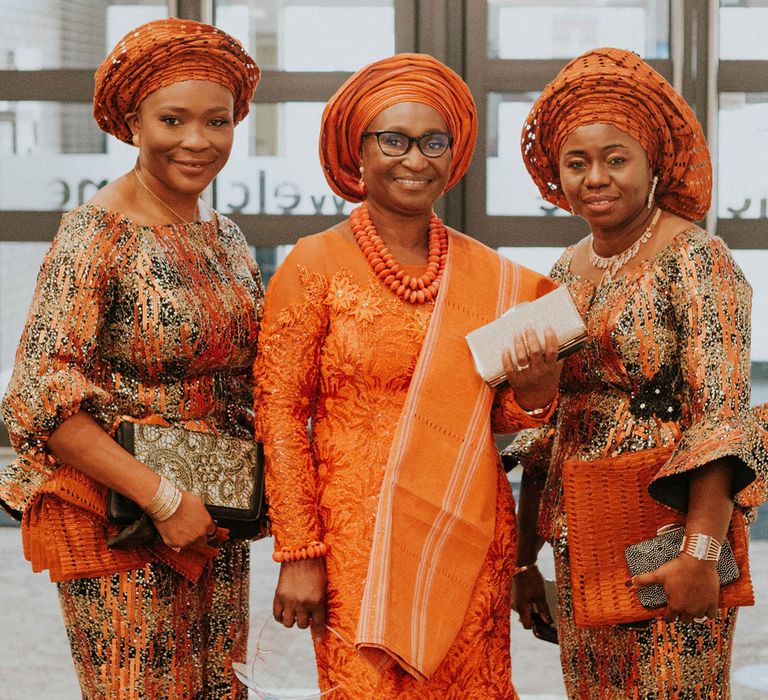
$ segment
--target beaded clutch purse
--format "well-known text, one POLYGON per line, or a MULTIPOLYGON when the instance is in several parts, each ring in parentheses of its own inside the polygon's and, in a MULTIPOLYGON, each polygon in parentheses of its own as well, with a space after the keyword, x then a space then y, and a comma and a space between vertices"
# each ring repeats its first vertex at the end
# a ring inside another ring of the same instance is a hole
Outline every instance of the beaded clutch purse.
MULTIPOLYGON (((229 529, 233 538, 249 538, 257 536, 262 530, 267 510, 264 495, 264 465, 262 445, 255 441, 189 430, 179 425, 163 426, 123 421, 118 427, 114 437, 121 446, 154 471, 164 476, 180 488, 200 496, 217 524, 229 529)), ((134 502, 118 493, 110 490, 107 501, 107 516, 110 521, 119 524, 129 524, 141 518, 142 512, 134 502)))
MULTIPOLYGON (((678 556, 686 529, 680 524, 671 524, 658 529, 657 536, 628 546, 625 551, 626 560, 632 576, 655 570, 678 556)), ((739 576, 739 568, 730 544, 726 538, 723 544, 716 566, 721 588, 737 580, 739 576)), ((640 602, 645 608, 652 609, 660 608, 667 605, 667 599, 662 585, 655 584, 637 590, 640 602)))
POLYGON ((510 344, 514 336, 520 333, 527 327, 532 326, 542 337, 545 326, 550 326, 556 331, 558 343, 558 359, 562 359, 581 348, 587 337, 586 329, 578 310, 568 290, 564 285, 531 302, 525 302, 512 307, 499 318, 469 333, 466 338, 478 372, 490 386, 495 387, 503 383, 505 378, 502 362, 502 353, 510 344))

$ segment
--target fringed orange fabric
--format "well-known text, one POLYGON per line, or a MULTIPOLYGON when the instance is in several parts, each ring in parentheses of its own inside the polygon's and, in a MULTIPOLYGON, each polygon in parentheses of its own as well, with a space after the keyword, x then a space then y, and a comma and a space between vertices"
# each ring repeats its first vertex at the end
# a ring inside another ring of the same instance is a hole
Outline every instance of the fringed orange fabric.
MULTIPOLYGON (((417 679, 426 680, 435 672, 459 632, 494 531, 498 465, 499 459, 491 431, 491 412, 495 392, 478 376, 465 340, 466 333, 498 316, 510 306, 537 298, 554 287, 551 281, 515 265, 465 236, 451 231, 448 258, 440 291, 394 437, 380 494, 374 538, 361 609, 357 645, 362 654, 381 669, 396 662, 417 679), (465 289, 473 288, 471 305, 461 303, 465 289)), ((542 423, 520 411, 518 428, 542 423)))
POLYGON ((348 200, 358 202, 365 198, 364 185, 360 183, 359 156, 361 136, 375 116, 390 106, 403 102, 417 102, 431 107, 443 116, 453 137, 451 169, 446 191, 452 188, 464 175, 470 164, 477 134, 477 115, 475 103, 468 87, 455 72, 429 55, 402 53, 376 62, 364 67, 347 80, 329 101, 323 113, 320 140, 320 157, 328 183, 336 193, 348 200))
POLYGON ((588 52, 569 62, 544 89, 527 118, 522 133, 523 160, 543 198, 561 208, 570 210, 561 186, 559 174, 559 154, 564 141, 580 126, 599 123, 612 125, 630 135, 642 145, 659 182, 656 191, 656 200, 661 208, 691 221, 701 220, 710 207, 712 179, 711 160, 702 128, 691 108, 662 75, 634 53, 616 48, 600 48, 588 52))

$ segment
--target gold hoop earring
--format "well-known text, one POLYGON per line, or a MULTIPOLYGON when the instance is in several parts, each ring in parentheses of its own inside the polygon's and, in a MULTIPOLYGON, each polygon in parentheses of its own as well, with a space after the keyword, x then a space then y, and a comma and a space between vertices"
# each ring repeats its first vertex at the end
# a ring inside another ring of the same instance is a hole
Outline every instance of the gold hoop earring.
POLYGON ((658 176, 654 176, 648 196, 647 203, 647 209, 652 209, 654 202, 654 198, 656 189, 658 182, 658 176))
POLYGON ((132 136, 131 140, 134 146, 138 148, 139 146, 140 148, 140 134, 135 132, 132 136))

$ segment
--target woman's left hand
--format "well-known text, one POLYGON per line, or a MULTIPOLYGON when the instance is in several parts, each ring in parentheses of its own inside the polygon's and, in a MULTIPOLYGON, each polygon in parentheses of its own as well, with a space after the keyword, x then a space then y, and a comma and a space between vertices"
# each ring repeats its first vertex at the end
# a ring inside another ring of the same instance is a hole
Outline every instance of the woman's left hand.
POLYGON ((659 584, 663 586, 668 602, 664 617, 667 622, 678 620, 684 623, 700 622, 702 618, 713 618, 717 615, 720 586, 715 562, 696 559, 685 553, 678 556, 654 571, 638 575, 631 579, 633 587, 640 588, 654 584, 659 584))
POLYGON ((534 328, 528 328, 521 334, 514 337, 512 346, 506 349, 502 356, 503 366, 509 386, 513 389, 517 403, 525 410, 542 408, 550 404, 556 395, 562 364, 557 360, 558 350, 557 336, 552 328, 547 327, 544 332, 544 346, 534 328))

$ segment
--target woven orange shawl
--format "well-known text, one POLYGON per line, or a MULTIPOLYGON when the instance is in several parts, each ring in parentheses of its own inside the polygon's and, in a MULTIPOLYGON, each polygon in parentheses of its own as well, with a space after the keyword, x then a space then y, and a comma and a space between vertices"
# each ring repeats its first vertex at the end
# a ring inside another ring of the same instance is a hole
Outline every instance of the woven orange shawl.
POLYGON ((548 279, 514 264, 466 236, 450 230, 448 257, 440 291, 394 438, 382 486, 373 543, 356 642, 360 653, 381 669, 396 662, 417 679, 427 680, 444 658, 461 627, 479 573, 494 535, 498 458, 491 430, 491 411, 495 393, 477 375, 465 338, 466 333, 498 317, 508 306, 541 296, 555 286, 548 279))

